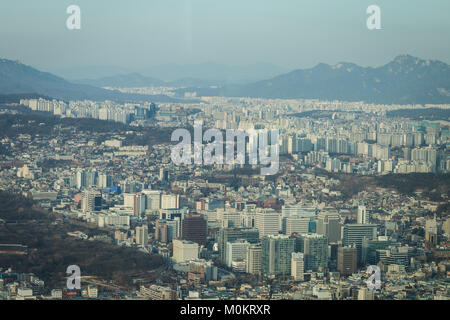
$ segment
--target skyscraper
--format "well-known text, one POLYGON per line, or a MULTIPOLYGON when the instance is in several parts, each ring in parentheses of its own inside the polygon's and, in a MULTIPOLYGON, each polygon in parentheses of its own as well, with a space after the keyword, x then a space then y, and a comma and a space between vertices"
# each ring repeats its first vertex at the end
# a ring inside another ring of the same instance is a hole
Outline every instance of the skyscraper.
POLYGON ((251 244, 247 246, 246 259, 246 272, 250 274, 254 274, 258 275, 261 274, 261 266, 262 252, 261 245, 259 244, 251 244))
POLYGON ((245 240, 239 240, 241 239, 231 242, 227 242, 227 244, 226 248, 227 252, 226 256, 227 258, 226 262, 227 266, 231 267, 233 261, 245 261, 247 253, 247 248, 250 244, 245 240))
POLYGON ((436 219, 436 217, 432 218, 434 219, 427 219, 425 225, 425 244, 427 248, 434 248, 437 244, 438 227, 436 219))
POLYGON ((251 243, 256 244, 259 240, 259 234, 257 229, 253 228, 223 228, 219 230, 217 237, 220 258, 224 263, 226 260, 226 246, 227 242, 232 242, 238 239, 244 239, 251 243))
POLYGON ((200 245, 206 245, 207 229, 207 222, 203 215, 195 214, 190 214, 183 219, 182 224, 182 239, 198 243, 200 245))
POLYGON ((376 239, 377 235, 377 226, 370 224, 347 224, 343 226, 342 246, 352 246, 354 245, 357 249, 358 259, 358 263, 361 263, 363 261, 362 248, 363 239, 372 240, 376 239))
POLYGON ((328 238, 323 235, 311 233, 297 235, 296 241, 296 251, 304 253, 305 270, 318 271, 319 268, 326 268, 328 265, 328 238))
POLYGON ((294 238, 284 235, 266 235, 262 240, 262 273, 270 275, 291 275, 291 256, 294 251, 294 238))
POLYGON ((293 251, 291 258, 291 276, 297 281, 303 281, 304 279, 304 254, 299 252, 298 253, 294 252, 293 251))
POLYGON ((338 250, 338 264, 337 269, 339 270, 340 274, 346 276, 346 275, 350 275, 357 272, 357 251, 356 247, 339 247, 338 250))
POLYGON ((278 234, 281 228, 280 224, 281 220, 280 219, 281 217, 279 213, 272 209, 264 209, 256 213, 255 220, 255 226, 258 230, 260 239, 267 235, 274 235, 278 234))
POLYGON ((136 244, 142 246, 142 247, 146 247, 148 244, 148 226, 146 225, 142 225, 144 226, 136 227, 136 244))
POLYGON ((341 231, 340 216, 337 211, 322 211, 318 214, 317 223, 317 228, 316 233, 327 236, 330 243, 334 243, 341 240, 341 231))
POLYGON ((90 212, 98 210, 100 210, 102 206, 102 195, 100 191, 92 189, 88 189, 83 191, 82 202, 82 210, 85 212, 90 212))
POLYGON ((369 218, 366 207, 364 205, 360 205, 359 207, 358 205, 357 222, 359 224, 368 224, 369 222, 369 218))
POLYGON ((309 230, 310 218, 306 217, 290 216, 292 217, 285 218, 285 232, 283 232, 287 235, 290 235, 294 233, 307 233, 309 230))

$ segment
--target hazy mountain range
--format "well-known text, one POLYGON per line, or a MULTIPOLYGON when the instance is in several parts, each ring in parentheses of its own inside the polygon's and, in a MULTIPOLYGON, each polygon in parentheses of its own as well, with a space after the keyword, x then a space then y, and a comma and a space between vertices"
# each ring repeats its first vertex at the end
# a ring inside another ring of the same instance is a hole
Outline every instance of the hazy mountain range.
POLYGON ((311 69, 297 70, 265 80, 243 85, 223 86, 219 88, 185 89, 177 91, 180 95, 187 91, 196 91, 199 96, 209 96, 213 95, 243 97, 277 98, 290 99, 297 98, 354 101, 364 101, 370 103, 393 104, 433 104, 450 103, 450 68, 448 64, 435 60, 424 60, 408 55, 400 55, 390 62, 383 66, 375 68, 369 67, 365 68, 352 63, 340 63, 333 66, 321 63, 311 69))
POLYGON ((5 59, 0 59, 0 94, 37 94, 65 100, 81 100, 85 99, 98 100, 112 100, 120 102, 133 101, 177 102, 178 100, 162 95, 150 95, 128 94, 117 91, 107 90, 93 86, 82 84, 76 84, 47 72, 42 72, 19 62, 5 59))
POLYGON ((288 69, 278 66, 266 63, 258 63, 240 66, 234 66, 208 62, 206 63, 181 65, 179 64, 167 64, 146 68, 140 68, 136 70, 118 67, 108 66, 100 66, 76 68, 56 68, 49 71, 74 82, 88 84, 96 83, 102 86, 109 86, 109 83, 115 83, 124 85, 128 83, 135 83, 134 81, 128 82, 128 78, 136 77, 138 74, 142 79, 144 84, 148 83, 152 84, 156 80, 166 85, 191 85, 195 86, 204 85, 209 85, 242 84, 270 78, 290 71, 288 69), (123 82, 118 82, 121 80, 126 80, 123 82))
MULTIPOLYGON (((121 92, 101 89, 102 86, 121 87, 160 86, 188 87, 177 91, 177 95, 182 98, 185 92, 197 92, 197 96, 209 96, 213 95, 226 96, 292 99, 296 98, 353 101, 388 104, 396 103, 405 104, 450 103, 450 68, 448 64, 434 60, 424 60, 408 55, 401 55, 382 67, 362 67, 352 63, 340 63, 333 66, 321 63, 311 69, 301 69, 275 76, 270 76, 263 80, 240 84, 229 79, 244 79, 244 74, 249 80, 270 73, 268 69, 251 72, 249 67, 240 70, 215 64, 204 64, 195 72, 195 65, 181 66, 176 68, 172 65, 153 70, 154 74, 166 72, 164 79, 142 75, 141 73, 132 73, 107 76, 97 79, 71 82, 49 73, 43 72, 15 61, 0 59, 0 94, 35 93, 62 99, 80 99, 128 101, 151 100, 157 102, 176 101, 166 96, 148 96, 133 94, 125 94, 121 92), (183 76, 178 80, 170 79, 176 75, 183 76), (230 77, 226 81, 226 69, 230 77)), ((276 73, 277 66, 270 72, 276 73)))

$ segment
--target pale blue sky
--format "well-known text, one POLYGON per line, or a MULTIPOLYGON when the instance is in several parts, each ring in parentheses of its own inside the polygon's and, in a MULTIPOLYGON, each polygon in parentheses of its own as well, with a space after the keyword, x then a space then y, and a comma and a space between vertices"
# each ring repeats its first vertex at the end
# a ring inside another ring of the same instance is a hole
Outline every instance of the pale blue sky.
POLYGON ((399 54, 406 53, 423 58, 439 59, 450 64, 450 0, 215 0, 37 0, 0 0, 0 56, 21 61, 28 64, 45 69, 82 66, 109 65, 135 69, 170 63, 184 64, 210 62, 239 65, 263 62, 279 65, 290 69, 311 67, 320 62, 332 64, 343 61, 353 62, 365 66, 377 66, 386 63, 399 54), (71 3, 81 6, 82 20, 82 29, 78 31, 67 31, 65 24, 67 18, 66 9, 71 3), (374 3, 381 7, 382 30, 369 31, 366 27, 366 7, 374 3))

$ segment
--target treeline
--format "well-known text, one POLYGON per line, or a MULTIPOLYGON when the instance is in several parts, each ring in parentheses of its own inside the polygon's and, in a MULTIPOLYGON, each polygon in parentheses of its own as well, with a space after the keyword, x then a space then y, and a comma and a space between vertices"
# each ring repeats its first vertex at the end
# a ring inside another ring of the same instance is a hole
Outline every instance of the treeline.
POLYGON ((340 174, 330 173, 323 170, 316 171, 317 174, 327 176, 331 178, 337 179, 341 182, 334 189, 342 193, 343 198, 348 199, 354 195, 371 187, 381 187, 387 189, 392 189, 402 194, 408 195, 412 195, 416 192, 422 192, 422 195, 432 201, 443 201, 443 194, 450 198, 450 174, 417 173, 405 174, 393 174, 377 176, 361 176, 349 174, 340 174))
POLYGON ((401 109, 389 111, 386 112, 386 116, 389 118, 400 117, 404 118, 408 118, 416 120, 425 120, 423 119, 432 120, 448 120, 450 117, 450 109, 432 108, 423 108, 417 109, 401 109))
POLYGON ((151 146, 155 144, 170 143, 171 139, 171 135, 175 128, 141 127, 134 127, 118 122, 94 119, 90 118, 61 118, 45 112, 32 112, 34 113, 11 114, 0 114, 0 137, 8 137, 12 138, 20 134, 39 135, 49 136, 50 135, 59 135, 60 132, 67 137, 70 137, 71 132, 66 130, 64 132, 60 129, 74 128, 76 132, 101 133, 105 135, 96 142, 100 143, 105 140, 109 139, 109 135, 118 134, 126 134, 125 145, 146 145, 151 146))
POLYGON ((34 273, 44 280, 47 288, 64 286, 66 276, 65 271, 68 266, 74 264, 80 266, 82 275, 93 275, 105 280, 113 280, 124 286, 131 286, 134 274, 155 270, 163 265, 163 257, 156 255, 143 253, 134 248, 120 247, 116 245, 97 241, 80 240, 66 234, 69 232, 78 230, 87 234, 102 233, 82 224, 72 225, 68 223, 54 223, 57 218, 54 214, 47 213, 34 206, 34 202, 30 199, 21 196, 0 191, 0 218, 8 222, 0 225, 0 244, 20 244, 28 246, 29 251, 27 255, 1 254, 0 259, 0 267, 10 267, 19 272, 34 273), (7 223, 17 221, 20 223, 7 223))
POLYGON ((440 195, 443 194, 450 196, 449 190, 450 182, 450 174, 415 173, 409 174, 392 174, 380 176, 375 176, 376 185, 385 188, 394 188, 404 194, 411 195, 417 191, 421 191, 433 197, 436 202, 442 200, 440 195))
POLYGON ((28 134, 33 135, 37 134, 44 135, 49 135, 54 133, 54 126, 60 126, 66 128, 73 127, 80 131, 93 132, 111 132, 109 133, 119 132, 127 130, 136 130, 131 127, 122 123, 117 122, 85 118, 60 118, 50 114, 46 115, 45 113, 36 113, 32 114, 20 114, 16 115, 10 114, 4 114, 0 115, 0 136, 14 137, 19 134, 28 134))

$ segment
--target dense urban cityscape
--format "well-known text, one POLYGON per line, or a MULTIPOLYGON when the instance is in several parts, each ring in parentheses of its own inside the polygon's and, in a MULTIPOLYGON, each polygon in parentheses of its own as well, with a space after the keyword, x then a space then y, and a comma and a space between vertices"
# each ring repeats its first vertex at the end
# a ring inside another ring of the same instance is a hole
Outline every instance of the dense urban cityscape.
POLYGON ((304 317, 331 316, 408 318, 420 309, 445 313, 450 297, 450 53, 449 0, 380 0, 376 2, 359 0, 263 0, 151 0, 117 1, 63 0, 16 1, 2 0, 0 4, 0 298, 1 314, 21 318, 23 313, 58 316, 136 315, 170 319, 214 319, 304 317))
MULTIPOLYGON (((50 135, 20 133, 14 136, 2 138, 2 170, 0 176, 0 188, 30 198, 57 218, 54 223, 69 224, 73 229, 62 236, 84 241, 103 242, 162 257, 159 268, 162 276, 156 279, 144 273, 131 275, 131 282, 113 281, 98 274, 85 274, 81 266, 81 289, 67 290, 63 275, 58 286, 50 287, 35 274, 19 272, 12 267, 2 269, 0 292, 3 299, 59 299, 63 298, 144 299, 290 299, 323 300, 422 299, 449 300, 449 258, 448 175, 450 164, 448 122, 411 119, 406 115, 393 117, 390 113, 414 108, 450 110, 450 105, 428 106, 381 105, 332 101, 205 97, 182 104, 119 104, 107 102, 25 99, 4 109, 2 114, 31 113, 37 118, 21 125, 34 126, 51 126, 45 119, 90 118, 122 124, 123 128, 103 132, 83 131, 71 124, 52 126, 50 135), (279 129, 280 170, 273 176, 260 176, 257 165, 227 164, 174 166, 170 157, 172 143, 168 134, 152 145, 137 142, 136 136, 147 134, 135 130, 150 128, 155 131, 180 126, 192 127, 200 119, 205 128, 249 130, 279 129), (405 189, 404 182, 412 186, 421 178, 413 174, 432 174, 438 185, 405 189), (377 267, 380 276, 374 288, 368 285, 368 266, 377 267), (77 225, 90 228, 90 234, 77 229, 77 225)), ((1 245, 0 255, 29 255, 32 249, 20 242, 1 245)), ((4 229, 15 222, 2 220, 4 229)))

